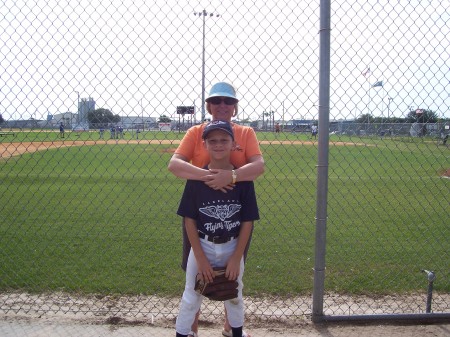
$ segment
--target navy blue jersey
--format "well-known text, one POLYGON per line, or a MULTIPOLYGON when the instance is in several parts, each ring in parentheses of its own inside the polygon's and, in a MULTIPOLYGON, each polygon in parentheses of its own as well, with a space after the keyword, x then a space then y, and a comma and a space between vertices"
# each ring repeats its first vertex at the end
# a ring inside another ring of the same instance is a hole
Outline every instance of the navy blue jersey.
POLYGON ((197 221, 197 229, 205 234, 209 235, 225 237, 235 236, 239 233, 241 222, 259 220, 259 215, 253 181, 237 182, 232 190, 224 194, 222 191, 214 190, 201 181, 188 180, 185 187, 177 213, 178 215, 191 218, 197 221))

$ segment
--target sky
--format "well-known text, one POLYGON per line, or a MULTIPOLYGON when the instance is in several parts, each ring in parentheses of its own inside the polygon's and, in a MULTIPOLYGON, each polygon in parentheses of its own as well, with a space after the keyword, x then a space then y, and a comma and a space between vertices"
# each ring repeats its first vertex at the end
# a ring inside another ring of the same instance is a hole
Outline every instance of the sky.
MULTIPOLYGON (((227 81, 236 86, 240 100, 239 119, 259 120, 264 112, 274 111, 276 120, 317 119, 318 114, 320 25, 319 1, 272 0, 268 1, 119 1, 21 1, 3 0, 0 6, 0 113, 6 119, 46 119, 47 115, 69 111, 77 112, 77 98, 94 98, 97 108, 105 108, 122 116, 169 116, 177 119, 176 106, 193 104, 196 109, 195 120, 201 119, 203 18, 194 14, 204 10, 214 15, 205 17, 205 91, 218 81, 227 81)), ((331 1, 331 80, 330 119, 351 119, 368 112, 376 116, 403 116, 412 108, 432 109, 441 117, 450 118, 450 63, 449 58, 450 2, 437 0, 378 0, 360 1, 331 1), (383 81, 383 86, 371 87, 377 81, 383 81)))

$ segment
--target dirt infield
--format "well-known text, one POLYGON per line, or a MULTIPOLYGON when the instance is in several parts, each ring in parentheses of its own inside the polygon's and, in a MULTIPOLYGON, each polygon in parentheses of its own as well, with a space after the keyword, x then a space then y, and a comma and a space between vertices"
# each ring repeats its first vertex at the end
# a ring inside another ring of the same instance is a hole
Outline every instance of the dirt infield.
MULTIPOLYGON (((165 151, 170 152, 174 151, 176 147, 180 142, 180 140, 121 140, 78 141, 69 140, 49 142, 31 142, 9 143, 0 143, 0 158, 5 159, 20 155, 24 153, 29 153, 56 148, 61 148, 75 146, 81 146, 86 145, 91 146, 101 144, 151 144, 158 145, 162 144, 167 145, 174 145, 172 151, 165 151)), ((275 144, 292 145, 312 145, 317 144, 317 142, 309 141, 260 141, 260 144, 265 145, 275 144)), ((341 142, 334 142, 330 145, 337 146, 373 146, 363 143, 341 142)), ((450 168, 441 172, 439 176, 450 178, 450 168)))
MULTIPOLYGON (((84 141, 76 140, 69 140, 42 142, 30 142, 8 143, 0 143, 0 158, 9 158, 14 156, 18 156, 24 153, 29 153, 56 148, 61 148, 75 146, 81 146, 85 145, 90 146, 102 144, 135 144, 174 145, 174 151, 180 140, 116 140, 111 140, 84 141)), ((260 141, 260 144, 265 145, 273 144, 274 145, 278 144, 291 145, 310 145, 317 144, 317 142, 309 141, 278 141, 260 141)), ((363 143, 339 142, 335 142, 331 145, 338 146, 369 146, 363 143)))
POLYGON ((47 142, 31 142, 9 143, 0 143, 0 158, 9 158, 14 156, 18 156, 24 153, 32 153, 38 151, 40 151, 57 148, 62 148, 76 146, 81 146, 85 145, 90 146, 101 144, 167 144, 171 144, 178 145, 180 141, 176 140, 154 140, 150 141, 142 140, 117 140, 95 141, 79 141, 65 140, 67 141, 47 142))

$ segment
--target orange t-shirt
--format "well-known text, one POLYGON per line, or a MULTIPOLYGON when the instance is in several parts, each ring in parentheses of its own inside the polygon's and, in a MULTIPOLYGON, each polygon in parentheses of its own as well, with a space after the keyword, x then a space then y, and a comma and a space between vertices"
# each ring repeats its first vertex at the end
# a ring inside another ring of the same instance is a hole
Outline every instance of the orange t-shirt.
MULTIPOLYGON (((237 124, 231 123, 232 125, 236 146, 232 149, 230 161, 237 168, 238 168, 248 163, 250 158, 256 155, 261 155, 259 144, 254 130, 250 127, 244 126, 237 124)), ((200 167, 205 167, 210 161, 209 156, 203 145, 202 133, 206 124, 192 126, 183 138, 175 153, 183 156, 195 166, 200 167)))

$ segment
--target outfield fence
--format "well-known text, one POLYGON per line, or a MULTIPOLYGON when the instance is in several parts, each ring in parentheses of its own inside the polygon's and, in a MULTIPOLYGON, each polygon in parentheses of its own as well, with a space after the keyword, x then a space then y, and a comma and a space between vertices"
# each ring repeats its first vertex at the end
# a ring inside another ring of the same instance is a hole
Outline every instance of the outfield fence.
MULTIPOLYGON (((331 1, 329 107, 319 103, 320 21, 320 9, 328 2, 306 1, 202 2, 132 1, 27 2, 6 0, 1 2, 0 87, 0 207, 0 310, 5 314, 76 314, 141 319, 174 319, 184 283, 179 263, 181 258, 181 222, 175 213, 185 183, 167 172, 167 164, 188 126, 210 118, 202 103, 202 92, 219 80, 234 83, 240 98, 237 122, 255 128, 266 163, 265 173, 255 181, 261 218, 256 224, 244 278, 248 318, 261 322, 282 320, 287 324, 316 315, 316 319, 450 318, 450 198, 450 141, 450 96, 448 56, 450 29, 450 5, 444 1, 395 0, 331 1), (327 139, 327 210, 321 248, 317 244, 318 152, 323 139, 327 139), (318 313, 312 310, 318 251, 324 252, 326 268, 318 313), (180 107, 193 107, 194 114, 178 114, 180 107), (310 134, 311 126, 319 124, 319 139, 310 134), (320 129, 325 109, 330 122, 320 129), (282 127, 279 133, 273 128, 278 122, 282 127)), ((202 314, 205 319, 222 317, 222 306, 207 302, 202 314)))

